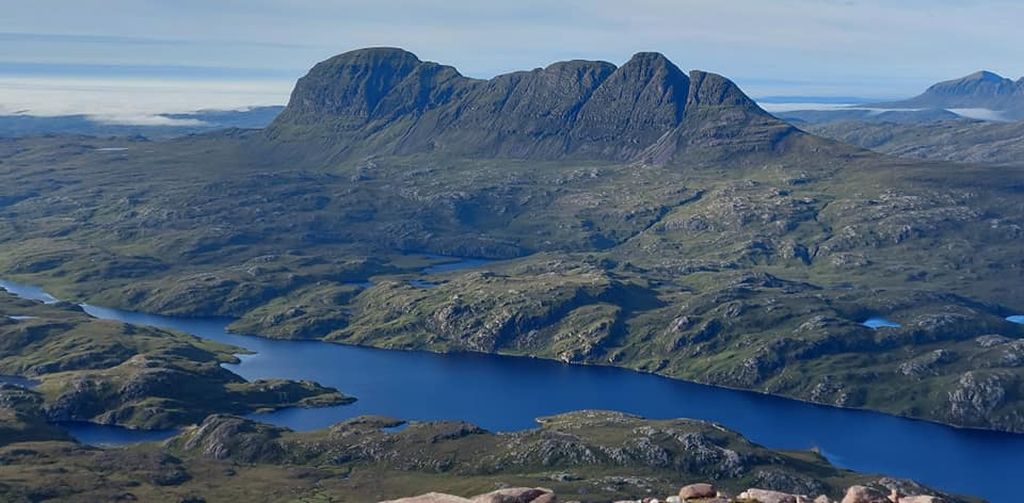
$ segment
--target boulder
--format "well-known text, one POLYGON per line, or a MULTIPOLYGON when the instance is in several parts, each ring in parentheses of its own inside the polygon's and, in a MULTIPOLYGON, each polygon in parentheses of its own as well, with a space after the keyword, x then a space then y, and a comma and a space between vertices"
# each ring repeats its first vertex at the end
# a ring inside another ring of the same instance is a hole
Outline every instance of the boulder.
POLYGON ((899 498, 899 503, 945 503, 946 500, 935 496, 927 495, 917 495, 913 496, 907 496, 899 498))
POLYGON ((418 496, 403 498, 395 500, 382 501, 381 503, 471 503, 471 500, 456 496, 445 494, 432 492, 418 496))
POLYGON ((473 503, 554 503, 558 500, 552 490, 541 488, 506 488, 477 496, 469 500, 473 503))
POLYGON ((709 498, 717 496, 717 490, 711 484, 705 483, 698 483, 696 484, 692 484, 682 487, 679 492, 679 497, 683 500, 709 498))
POLYGON ((892 503, 887 494, 880 490, 871 487, 855 485, 848 488, 846 494, 840 503, 892 503))
POLYGON ((751 500, 760 503, 801 503, 802 498, 797 495, 776 491, 752 488, 743 492, 738 495, 738 499, 743 500, 751 500))

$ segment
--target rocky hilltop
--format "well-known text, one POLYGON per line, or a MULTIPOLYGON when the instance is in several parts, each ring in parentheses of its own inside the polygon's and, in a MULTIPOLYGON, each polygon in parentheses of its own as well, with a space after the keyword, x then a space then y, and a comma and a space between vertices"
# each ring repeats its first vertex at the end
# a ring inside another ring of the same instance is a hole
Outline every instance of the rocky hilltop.
MULTIPOLYGON (((872 496, 880 495, 882 499, 843 499, 843 503, 889 503, 888 494, 937 495, 936 500, 908 499, 903 503, 955 502, 960 500, 907 480, 873 477, 835 468, 816 452, 785 452, 768 450, 715 423, 683 419, 650 420, 626 414, 601 411, 578 411, 540 418, 536 429, 495 434, 463 421, 404 422, 384 417, 359 417, 334 425, 327 431, 295 432, 232 416, 216 415, 167 442, 166 447, 176 455, 251 464, 320 467, 366 465, 383 480, 400 480, 412 472, 424 478, 418 487, 472 494, 490 486, 502 488, 470 499, 438 493, 398 500, 403 503, 553 503, 557 501, 615 501, 642 496, 644 502, 657 501, 658 496, 672 492, 680 501, 769 503, 830 502, 851 493, 845 488, 872 496), (550 489, 512 488, 520 484, 541 485, 550 489), (720 489, 705 484, 705 480, 714 480, 720 489)), ((375 494, 402 494, 399 487, 384 487, 375 494)), ((361 499, 370 502, 369 493, 361 499)))
POLYGON ((984 108, 1002 112, 1007 119, 1024 119, 1024 78, 1014 81, 989 71, 979 71, 964 77, 934 84, 919 96, 905 100, 895 102, 876 104, 876 106, 888 108, 984 108))
POLYGON ((613 160, 651 159, 666 162, 683 150, 733 141, 741 148, 773 150, 798 131, 763 111, 730 81, 717 75, 695 70, 687 74, 660 53, 638 53, 620 68, 608 62, 575 60, 555 63, 544 68, 501 75, 485 81, 463 77, 455 68, 421 60, 404 49, 370 48, 345 53, 320 63, 297 82, 287 107, 266 131, 275 142, 313 144, 316 151, 337 157, 434 152, 460 156, 547 159, 571 158, 613 160))
MULTIPOLYGON (((362 502, 385 500, 434 491, 464 495, 491 492, 478 502, 553 502, 557 500, 603 502, 669 494, 692 495, 811 494, 837 499, 851 483, 872 488, 873 493, 938 494, 947 503, 974 501, 946 495, 911 481, 867 475, 836 468, 814 451, 780 451, 764 448, 715 423, 683 419, 654 421, 615 412, 579 411, 539 419, 539 428, 498 434, 461 421, 408 422, 386 417, 366 416, 353 418, 321 430, 297 432, 232 415, 214 414, 165 442, 106 448, 81 445, 45 424, 38 397, 23 389, 0 385, 0 500, 5 502, 72 501, 173 501, 195 503, 229 501, 293 502, 298 501, 362 502), (510 489, 540 486, 551 490, 510 489), (716 490, 700 482, 715 482, 716 490)), ((468 500, 436 493, 413 501, 452 502, 468 500)))

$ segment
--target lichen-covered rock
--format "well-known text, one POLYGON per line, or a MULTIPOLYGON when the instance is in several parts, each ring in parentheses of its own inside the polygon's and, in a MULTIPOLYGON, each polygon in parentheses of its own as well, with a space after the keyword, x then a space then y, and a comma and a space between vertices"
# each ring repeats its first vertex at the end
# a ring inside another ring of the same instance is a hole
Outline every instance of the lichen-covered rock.
POLYGON ((488 493, 476 496, 470 500, 474 503, 556 503, 556 497, 553 491, 549 489, 537 488, 505 488, 488 493))
POLYGON ((269 463, 281 461, 285 455, 285 450, 277 440, 286 429, 279 428, 233 416, 221 415, 211 415, 198 426, 187 431, 169 441, 170 446, 184 451, 193 452, 215 459, 231 459, 248 463, 256 462, 269 463))
POLYGON ((776 491, 755 488, 751 488, 744 491, 737 496, 739 500, 747 501, 747 500, 759 503, 801 503, 802 497, 798 495, 776 491))
POLYGON ((848 488, 840 503, 892 503, 889 498, 888 494, 878 489, 871 487, 859 485, 855 485, 848 488))
POLYGON ((961 375, 955 388, 948 393, 949 409, 949 417, 958 424, 967 425, 985 424, 992 420, 991 414, 1005 401, 1007 394, 1007 381, 1003 375, 996 373, 984 373, 973 371, 969 371, 961 375))
POLYGON ((696 484, 691 484, 680 488, 679 497, 684 500, 704 498, 711 498, 717 496, 717 491, 712 484, 704 483, 698 483, 696 484))
POLYGON ((440 493, 433 492, 420 495, 392 500, 382 501, 379 503, 470 503, 473 501, 466 498, 440 493))

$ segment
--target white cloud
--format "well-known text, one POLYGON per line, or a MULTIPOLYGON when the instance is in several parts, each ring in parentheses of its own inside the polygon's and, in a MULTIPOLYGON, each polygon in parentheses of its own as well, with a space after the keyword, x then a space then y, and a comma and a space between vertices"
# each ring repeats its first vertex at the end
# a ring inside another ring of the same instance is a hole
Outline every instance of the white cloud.
POLYGON ((138 79, 92 79, 17 77, 0 77, 0 114, 19 114, 49 116, 84 114, 106 123, 166 125, 189 125, 174 119, 156 116, 162 113, 180 113, 206 109, 234 110, 257 106, 285 104, 292 85, 289 81, 210 81, 198 80, 162 81, 138 79))
POLYGON ((121 114, 117 115, 88 115, 90 120, 101 124, 120 125, 161 126, 201 126, 205 124, 203 121, 196 119, 190 119, 172 118, 159 115, 139 114, 121 114))
POLYGON ((1008 118, 1007 118, 1003 112, 984 108, 956 108, 954 109, 949 109, 949 111, 966 118, 987 121, 1008 122, 1013 120, 1008 118))

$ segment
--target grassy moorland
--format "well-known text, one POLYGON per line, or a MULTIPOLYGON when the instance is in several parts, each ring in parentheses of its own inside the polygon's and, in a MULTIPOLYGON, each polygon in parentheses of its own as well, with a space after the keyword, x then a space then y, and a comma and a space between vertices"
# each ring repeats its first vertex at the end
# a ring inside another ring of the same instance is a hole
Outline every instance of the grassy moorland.
POLYGON ((824 158, 807 149, 785 156, 743 158, 741 162, 666 166, 585 161, 455 160, 426 156, 388 157, 318 166, 286 166, 249 156, 250 133, 192 138, 159 143, 56 138, 4 142, 0 178, 11 189, 0 209, 0 266, 5 277, 40 284, 60 297, 164 314, 236 316, 236 329, 273 337, 322 338, 338 342, 438 351, 469 350, 531 355, 584 363, 620 365, 698 381, 765 391, 823 403, 868 408, 962 425, 1023 431, 1021 327, 1003 319, 1022 310, 1020 238, 1024 211, 1017 168, 900 161, 860 152, 824 158), (420 288, 408 283, 427 262, 409 252, 504 258, 484 268, 430 276, 437 288, 420 288), (871 315, 884 315, 903 326, 874 331, 859 324, 871 315), (130 148, 115 153, 94 148, 113 145, 130 148))

